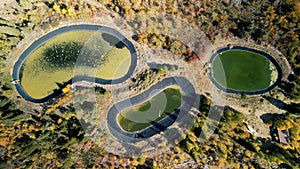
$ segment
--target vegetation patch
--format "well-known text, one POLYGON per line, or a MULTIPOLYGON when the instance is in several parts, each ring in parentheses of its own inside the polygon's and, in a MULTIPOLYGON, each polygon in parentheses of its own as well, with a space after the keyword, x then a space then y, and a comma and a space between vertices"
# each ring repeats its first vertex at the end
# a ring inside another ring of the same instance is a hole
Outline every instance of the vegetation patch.
POLYGON ((162 119, 175 110, 180 107, 181 103, 181 97, 182 95, 178 86, 172 86, 167 88, 149 100, 145 102, 130 108, 119 114, 118 118, 118 122, 119 124, 125 131, 132 132, 136 131, 141 130, 152 125, 153 123, 157 122, 162 119))

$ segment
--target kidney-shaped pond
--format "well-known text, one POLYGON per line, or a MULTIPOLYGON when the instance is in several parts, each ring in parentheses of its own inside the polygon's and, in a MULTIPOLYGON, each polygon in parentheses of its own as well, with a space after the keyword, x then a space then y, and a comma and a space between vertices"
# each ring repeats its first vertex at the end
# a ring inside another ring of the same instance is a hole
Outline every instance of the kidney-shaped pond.
POLYGON ((133 44, 120 33, 112 28, 96 25, 73 25, 60 28, 45 35, 33 43, 24 51, 15 64, 13 72, 13 80, 20 81, 16 85, 17 89, 21 96, 30 101, 37 102, 43 102, 54 96, 54 91, 59 89, 60 84, 64 84, 84 80, 104 84, 115 84, 125 81, 133 72, 136 66, 136 52, 133 44))
POLYGON ((140 94, 115 104, 108 110, 107 121, 108 127, 112 135, 121 140, 128 143, 141 141, 165 130, 174 123, 178 119, 179 115, 184 116, 193 107, 197 104, 197 96, 194 87, 188 80, 183 77, 171 77, 163 80, 154 85, 146 91, 140 94))
POLYGON ((133 132, 144 129, 145 128, 149 126, 153 123, 157 122, 173 112, 174 111, 180 107, 181 103, 181 94, 179 86, 169 86, 149 100, 145 102, 127 109, 118 115, 118 122, 121 127, 126 131, 133 132))
POLYGON ((281 69, 276 60, 266 53, 261 51, 244 47, 236 46, 232 48, 224 48, 217 51, 212 57, 210 61, 211 66, 210 73, 210 77, 213 83, 219 88, 224 91, 231 93, 235 93, 242 94, 240 93, 251 94, 260 94, 268 91, 273 89, 278 83, 281 79, 282 75, 281 69))

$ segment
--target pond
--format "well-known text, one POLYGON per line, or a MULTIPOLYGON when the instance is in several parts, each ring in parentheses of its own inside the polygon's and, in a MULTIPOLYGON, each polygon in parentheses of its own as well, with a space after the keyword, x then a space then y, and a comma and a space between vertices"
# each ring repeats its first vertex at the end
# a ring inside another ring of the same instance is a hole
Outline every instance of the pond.
POLYGON ((137 131, 143 129, 160 120, 167 116, 180 107, 181 103, 181 97, 180 88, 177 86, 170 86, 165 89, 161 92, 152 98, 150 100, 143 103, 130 108, 119 114, 118 118, 118 122, 121 127, 126 131, 132 132, 137 131))
POLYGON ((118 139, 128 143, 132 143, 141 141, 151 137, 163 131, 166 134, 177 135, 174 131, 169 128, 175 121, 179 124, 189 121, 193 121, 194 118, 190 116, 188 112, 194 107, 198 107, 199 99, 192 83, 188 80, 186 78, 177 76, 178 77, 171 77, 163 79, 145 91, 137 95, 114 104, 109 110, 107 116, 107 123, 110 133, 118 139))
POLYGON ((13 76, 13 80, 20 80, 16 86, 21 96, 30 101, 37 102, 43 102, 50 98, 54 91, 59 89, 60 86, 64 84, 84 80, 104 84, 120 83, 126 80, 132 73, 136 66, 136 53, 133 44, 117 31, 111 28, 97 25, 73 25, 60 28, 45 35, 36 41, 27 48, 16 63, 14 67, 13 76))
POLYGON ((268 91, 273 89, 277 85, 281 79, 282 75, 281 69, 276 60, 266 53, 258 50, 237 46, 232 47, 234 48, 224 48, 217 51, 212 57, 210 61, 211 66, 210 71, 210 77, 212 81, 217 87, 226 92, 242 94, 242 93, 249 94, 260 94, 268 91))

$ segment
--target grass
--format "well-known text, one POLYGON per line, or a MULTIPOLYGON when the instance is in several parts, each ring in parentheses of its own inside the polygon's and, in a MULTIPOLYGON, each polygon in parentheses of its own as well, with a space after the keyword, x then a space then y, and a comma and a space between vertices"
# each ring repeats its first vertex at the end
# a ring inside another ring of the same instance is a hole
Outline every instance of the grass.
POLYGON ((176 109, 180 107, 181 103, 181 95, 182 97, 180 90, 178 86, 172 86, 167 88, 149 100, 143 103, 130 108, 119 114, 118 118, 118 122, 122 128, 126 131, 131 132, 137 131, 145 128, 149 126, 154 122, 156 122, 167 116, 168 114, 173 112, 176 109))
POLYGON ((42 98, 52 93, 54 89, 58 89, 58 85, 55 83, 63 83, 69 80, 75 75, 86 75, 110 80, 111 79, 116 79, 124 76, 129 69, 131 60, 130 51, 125 47, 122 48, 113 46, 103 38, 102 34, 91 31, 73 31, 56 36, 31 53, 22 66, 20 74, 20 82, 25 91, 32 97, 37 99, 42 98), (102 52, 109 50, 107 53, 102 52))
POLYGON ((258 54, 246 51, 236 50, 232 50, 224 52, 215 58, 212 64, 213 78, 222 86, 233 90, 246 91, 256 91, 264 89, 271 85, 272 81, 270 66, 271 62, 266 58, 258 54))

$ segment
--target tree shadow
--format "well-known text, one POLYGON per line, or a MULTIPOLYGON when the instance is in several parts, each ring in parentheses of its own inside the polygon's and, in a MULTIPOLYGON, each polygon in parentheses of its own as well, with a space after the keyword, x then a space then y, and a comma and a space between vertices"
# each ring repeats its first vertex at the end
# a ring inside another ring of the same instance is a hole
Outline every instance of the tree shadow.
POLYGON ((277 114, 267 113, 260 116, 260 117, 265 124, 269 123, 268 122, 283 118, 285 116, 281 114, 277 114))
POLYGON ((106 90, 106 89, 102 87, 96 86, 95 88, 95 92, 97 92, 101 94, 105 94, 106 90))
POLYGON ((298 83, 299 85, 300 83, 300 78, 295 75, 297 74, 290 74, 288 77, 287 81, 283 81, 279 84, 279 88, 280 88, 282 93, 287 97, 296 99, 298 98, 299 100, 300 96, 300 92, 298 83))
POLYGON ((158 70, 166 68, 169 70, 176 70, 180 67, 177 65, 165 64, 161 64, 153 62, 149 63, 147 63, 150 68, 154 70, 155 70, 159 69, 158 70))
POLYGON ((127 46, 120 40, 114 36, 106 33, 102 33, 102 38, 112 46, 116 46, 117 48, 121 49, 127 46))
POLYGON ((291 113, 296 114, 300 114, 300 104, 294 103, 288 104, 280 100, 267 96, 261 96, 268 101, 273 105, 280 109, 285 110, 291 113))
POLYGON ((175 109, 174 112, 170 113, 165 113, 168 115, 162 119, 164 123, 163 124, 161 120, 157 121, 155 121, 153 120, 148 123, 151 123, 152 124, 151 127, 150 127, 155 134, 159 133, 165 130, 175 122, 179 114, 180 110, 181 109, 175 109), (169 123, 166 123, 167 122, 169 123))
POLYGON ((59 82, 55 82, 55 84, 60 88, 64 88, 62 87, 66 86, 65 82, 61 83, 59 82))
POLYGON ((286 107, 286 103, 283 102, 283 101, 267 96, 261 96, 268 101, 273 105, 280 109, 284 109, 286 107))
MULTIPOLYGON (((43 3, 48 7, 51 8, 53 7, 53 3, 51 3, 47 1, 43 3)), ((18 2, 21 0, 16 0, 18 2)))

